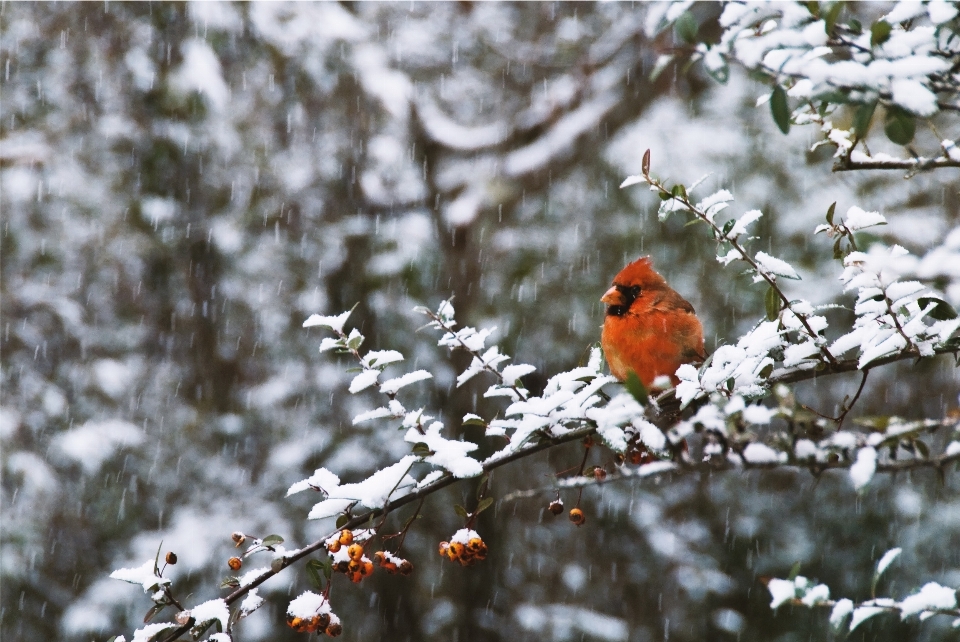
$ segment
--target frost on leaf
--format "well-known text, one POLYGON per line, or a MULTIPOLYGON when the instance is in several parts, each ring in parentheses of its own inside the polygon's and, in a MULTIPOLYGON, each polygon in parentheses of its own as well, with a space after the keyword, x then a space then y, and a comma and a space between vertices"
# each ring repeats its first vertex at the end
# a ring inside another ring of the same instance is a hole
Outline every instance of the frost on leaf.
POLYGON ((775 609, 787 601, 796 597, 796 589, 793 581, 774 578, 768 582, 767 588, 771 595, 770 609, 775 609))
POLYGON ((145 592, 151 592, 162 586, 169 585, 171 581, 167 578, 163 578, 155 573, 155 560, 149 560, 139 567, 131 568, 122 568, 114 571, 110 574, 110 578, 119 580, 135 584, 140 584, 145 592))
POLYGON ((349 386, 349 392, 354 394, 363 390, 375 384, 381 371, 374 369, 370 370, 365 370, 356 375, 349 386))
POLYGON ((323 596, 311 591, 305 591, 300 595, 289 603, 287 611, 287 615, 291 617, 297 617, 303 619, 309 619, 317 615, 330 614, 331 610, 329 602, 323 596))
POLYGON ((139 629, 135 630, 134 635, 131 642, 149 642, 154 639, 157 635, 165 630, 177 627, 177 624, 167 622, 165 623, 158 623, 148 624, 139 629))
POLYGON ((425 370, 419 370, 405 374, 396 378, 390 379, 381 384, 380 391, 385 394, 390 395, 394 394, 402 388, 413 383, 429 379, 433 377, 431 373, 425 370))
POLYGON ((340 335, 343 331, 343 327, 346 321, 352 312, 352 310, 333 316, 323 316, 316 314, 311 315, 303 324, 304 328, 316 326, 325 327, 331 329, 340 335))
POLYGON ((197 624, 200 625, 210 621, 216 620, 220 622, 225 631, 228 626, 228 622, 230 615, 229 609, 226 603, 223 599, 215 599, 203 603, 189 610, 190 615, 195 618, 197 624))
POLYGON ((440 422, 435 422, 426 429, 424 435, 414 428, 410 428, 403 439, 410 443, 424 443, 432 454, 423 456, 424 461, 445 469, 458 478, 474 477, 483 473, 481 463, 466 455, 479 447, 471 442, 445 439, 440 433, 443 426, 440 422))
POLYGON ((849 627, 849 631, 852 632, 861 624, 865 621, 879 614, 883 613, 886 609, 878 606, 863 606, 855 608, 849 627))
POLYGON ((761 251, 756 252, 755 259, 763 272, 767 274, 795 280, 801 279, 794 268, 786 262, 761 251))
POLYGON ((850 468, 849 474, 856 490, 860 490, 870 482, 876 470, 877 451, 871 447, 866 447, 861 449, 857 453, 857 458, 854 464, 850 468))
POLYGON ((853 610, 853 601, 847 598, 839 599, 832 609, 829 619, 830 624, 836 629, 840 629, 846 618, 853 610))
POLYGON ((743 455, 744 459, 749 463, 756 464, 765 464, 785 462, 787 458, 786 453, 779 452, 764 444, 758 443, 750 443, 744 448, 743 455))
POLYGON ((902 548, 897 547, 889 550, 884 554, 878 563, 875 574, 877 578, 882 575, 889 566, 902 552, 902 548))
POLYGON ((899 605, 901 610, 901 618, 905 619, 910 616, 922 612, 933 610, 948 610, 957 608, 956 590, 952 588, 943 586, 935 582, 929 582, 923 586, 919 592, 904 598, 899 605))

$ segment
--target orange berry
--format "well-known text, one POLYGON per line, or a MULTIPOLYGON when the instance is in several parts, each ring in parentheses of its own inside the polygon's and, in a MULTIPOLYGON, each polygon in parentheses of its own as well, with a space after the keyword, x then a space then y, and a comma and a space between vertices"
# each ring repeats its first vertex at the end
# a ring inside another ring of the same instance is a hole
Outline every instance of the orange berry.
POLYGON ((380 566, 384 566, 386 562, 386 558, 383 551, 376 551, 373 557, 375 562, 380 566))
POLYGON ((441 541, 439 545, 438 550, 439 554, 444 557, 448 556, 449 543, 445 541, 441 541))
POLYGON ((551 514, 555 515, 559 515, 563 510, 563 505, 561 501, 557 500, 552 502, 548 505, 548 509, 551 514))
POLYGON ((165 558, 165 562, 170 565, 174 565, 177 563, 178 559, 175 553, 171 552, 167 552, 165 558))
POLYGON ((360 583, 361 582, 363 578, 363 574, 361 572, 357 571, 350 574, 350 578, 352 582, 356 583, 360 583))
POLYGON ((339 540, 335 540, 327 544, 327 550, 332 553, 335 553, 339 551, 341 547, 341 544, 339 540))
POLYGON ((593 471, 594 478, 598 481, 601 481, 605 479, 607 475, 606 470, 600 467, 596 467, 593 471))
POLYGON ((237 548, 245 542, 246 537, 244 533, 238 531, 233 533, 231 537, 237 548))
POLYGON ((363 565, 361 561, 357 560, 351 560, 348 564, 348 569, 347 569, 349 573, 359 573, 363 565))
POLYGON ((569 518, 575 525, 580 526, 585 522, 585 516, 582 510, 578 508, 573 508, 569 513, 569 518))
POLYGON ((413 571, 413 567, 412 563, 407 560, 403 560, 399 566, 399 572, 403 575, 410 575, 413 571))
POLYGON ((344 561, 340 561, 334 566, 334 570, 340 573, 347 573, 349 569, 350 562, 345 560, 344 561))
POLYGON ((327 627, 330 622, 330 616, 327 612, 314 618, 314 630, 323 630, 327 627))
POLYGON ((476 553, 480 548, 483 544, 482 539, 478 538, 471 538, 468 542, 466 546, 467 550, 471 553, 476 553))
POLYGON ((302 621, 301 618, 297 617, 289 616, 287 622, 288 626, 291 628, 297 629, 300 625, 302 621))
POLYGON ((242 564, 242 560, 237 557, 232 557, 228 559, 228 565, 231 570, 237 571, 241 568, 242 564))
POLYGON ((340 533, 339 538, 339 542, 343 545, 348 545, 352 544, 353 540, 353 535, 352 531, 344 529, 340 533))
POLYGON ((328 625, 325 630, 326 635, 332 637, 336 637, 342 634, 342 626, 340 622, 333 622, 328 625))
POLYGON ((347 548, 347 553, 351 560, 359 560, 363 555, 363 547, 358 544, 352 544, 347 548))
POLYGON ((464 545, 459 542, 451 542, 449 546, 448 553, 448 557, 453 560, 459 559, 463 556, 465 549, 464 545))
POLYGON ((368 561, 363 563, 361 567, 361 571, 362 575, 366 576, 371 575, 374 571, 374 566, 372 562, 368 561))

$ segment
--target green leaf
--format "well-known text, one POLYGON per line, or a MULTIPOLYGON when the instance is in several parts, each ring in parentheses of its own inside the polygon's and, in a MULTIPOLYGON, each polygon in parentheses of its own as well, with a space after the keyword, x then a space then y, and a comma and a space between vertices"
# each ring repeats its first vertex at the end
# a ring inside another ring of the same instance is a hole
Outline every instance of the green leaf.
POLYGON ((165 608, 169 605, 165 603, 156 604, 149 609, 143 619, 143 623, 146 624, 165 608))
MULTIPOLYGON (((735 224, 735 219, 731 219, 724 224, 721 234, 725 239, 734 226, 735 224)), ((694 220, 699 220, 698 218, 694 220)))
POLYGON ((861 35, 863 31, 862 25, 860 21, 856 19, 851 19, 848 24, 849 29, 856 35, 861 35))
POLYGON ((866 137, 877 105, 877 101, 872 102, 860 106, 854 115, 853 124, 855 134, 858 139, 862 139, 866 137))
POLYGON ((843 2, 838 1, 838 2, 833 3, 827 11, 824 18, 825 26, 825 30, 828 35, 831 35, 842 11, 843 7, 843 2))
POLYGON ((819 3, 815 0, 810 0, 805 3, 806 7, 810 13, 814 18, 820 18, 820 7, 819 3))
POLYGON ((418 442, 413 446, 412 453, 417 456, 423 457, 430 456, 433 452, 426 443, 422 442, 418 442))
POLYGON ((912 141, 915 133, 916 125, 914 117, 906 111, 896 108, 890 108, 887 112, 885 124, 885 132, 888 138, 893 142, 900 145, 907 145, 912 141))
POLYGON ((630 370, 624 383, 627 390, 641 405, 646 405, 648 402, 648 392, 636 373, 632 370, 630 370))
POLYGON ((768 378, 772 372, 774 368, 774 364, 768 364, 760 371, 759 376, 762 378, 768 378))
POLYGON ((347 524, 350 520, 350 515, 344 514, 338 517, 335 525, 337 529, 341 528, 347 524))
POLYGON ((472 418, 463 422, 461 426, 479 426, 483 427, 487 426, 487 422, 479 418, 472 418))
POLYGON ((684 185, 677 183, 679 184, 675 184, 671 190, 671 195, 675 198, 680 198, 687 199, 687 193, 684 185))
POLYGON ((286 560, 283 558, 276 558, 272 560, 270 565, 271 569, 274 573, 278 573, 283 570, 286 565, 286 560))
POLYGON ((706 69, 707 73, 717 82, 721 84, 726 84, 729 79, 729 67, 726 63, 722 66, 715 69, 706 69))
POLYGON ((833 225, 834 216, 836 207, 836 202, 833 202, 829 207, 826 214, 826 220, 829 225, 833 225))
POLYGON ((263 546, 268 547, 274 546, 283 543, 284 540, 282 536, 276 534, 272 534, 263 538, 262 543, 263 546))
POLYGON ((228 576, 221 581, 220 586, 221 589, 226 588, 235 588, 240 586, 239 578, 232 576, 228 576))
POLYGON ((794 581, 799 574, 801 567, 801 561, 796 561, 792 566, 789 574, 787 579, 790 581, 794 581))
POLYGON ((317 559, 310 559, 306 565, 306 569, 309 582, 315 588, 319 590, 323 588, 323 579, 322 575, 324 568, 323 563, 317 559))
POLYGON ((765 308, 767 320, 772 321, 778 318, 781 307, 781 300, 776 290, 771 285, 768 289, 765 295, 765 308))
POLYGON ((699 26, 695 18, 689 11, 684 11, 677 19, 674 26, 677 36, 683 41, 689 44, 696 43, 699 26))
POLYGON ((481 477, 478 483, 476 494, 476 498, 479 500, 484 496, 489 486, 489 473, 484 473, 481 477))
POLYGON ((658 192, 658 195, 662 202, 663 201, 667 201, 674 197, 671 193, 664 192, 660 191, 662 192, 658 192))
POLYGON ((486 497, 479 502, 474 514, 477 515, 488 508, 494 503, 494 499, 491 497, 486 497))
POLYGON ((870 42, 872 48, 883 44, 890 38, 892 27, 889 23, 884 20, 880 20, 872 24, 870 31, 871 33, 871 38, 870 42))
POLYGON ((790 127, 790 115, 786 91, 779 84, 774 87, 770 102, 771 104, 771 112, 774 120, 779 129, 785 134, 789 133, 790 127))
POLYGON ((914 443, 917 450, 924 459, 929 459, 930 454, 928 445, 924 442, 920 440, 916 440, 914 443))
POLYGON ((469 517, 468 511, 461 505, 455 503, 454 508, 457 515, 465 519, 469 517))
POLYGON ((736 383, 734 377, 730 377, 726 382, 726 386, 728 390, 732 392, 735 387, 736 383))
POLYGON ((941 321, 949 320, 957 318, 957 312, 946 302, 940 299, 932 297, 922 297, 918 299, 918 305, 923 308, 935 302, 937 305, 928 313, 931 318, 941 321))
POLYGON ((349 339, 346 344, 349 349, 354 350, 358 349, 364 340, 364 336, 358 334, 349 339))

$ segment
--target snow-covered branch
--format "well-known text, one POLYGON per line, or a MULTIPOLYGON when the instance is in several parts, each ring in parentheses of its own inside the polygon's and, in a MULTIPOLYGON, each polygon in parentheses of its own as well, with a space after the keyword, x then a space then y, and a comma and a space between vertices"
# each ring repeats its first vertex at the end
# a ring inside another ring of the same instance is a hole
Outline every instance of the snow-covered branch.
POLYGON ((697 25, 685 2, 675 2, 648 30, 649 34, 673 26, 691 45, 688 56, 701 61, 709 74, 723 83, 729 77, 729 66, 734 63, 765 79, 773 88, 757 101, 758 106, 769 104, 776 125, 786 134, 792 125, 818 124, 823 132, 823 142, 837 146, 835 171, 874 169, 902 169, 910 174, 925 170, 960 166, 960 157, 952 140, 944 139, 936 154, 919 155, 910 146, 916 136, 917 118, 928 121, 941 113, 955 115, 960 87, 957 74, 960 45, 958 10, 954 3, 933 0, 929 2, 901 1, 885 14, 877 16, 872 6, 841 3, 726 2, 718 22, 723 31, 718 42, 697 42, 697 25), (883 116, 883 130, 890 141, 907 149, 910 157, 898 158, 885 153, 870 153, 865 144, 874 116, 883 116), (838 107, 854 106, 853 126, 839 127, 832 122, 838 107))
MULTIPOLYGON (((766 582, 772 598, 770 608, 776 609, 785 604, 814 608, 831 608, 829 622, 836 631, 851 633, 867 620, 885 613, 897 614, 903 621, 916 615, 921 622, 935 615, 944 615, 956 618, 953 622, 953 628, 960 627, 960 609, 957 602, 957 589, 930 582, 926 583, 917 591, 900 600, 884 597, 873 597, 868 600, 856 602, 848 598, 830 599, 830 589, 824 584, 819 584, 794 572, 789 579, 772 578, 766 582)), ((895 548, 886 552, 877 563, 873 576, 871 593, 875 594, 877 585, 884 572, 900 556, 901 548, 895 548)))

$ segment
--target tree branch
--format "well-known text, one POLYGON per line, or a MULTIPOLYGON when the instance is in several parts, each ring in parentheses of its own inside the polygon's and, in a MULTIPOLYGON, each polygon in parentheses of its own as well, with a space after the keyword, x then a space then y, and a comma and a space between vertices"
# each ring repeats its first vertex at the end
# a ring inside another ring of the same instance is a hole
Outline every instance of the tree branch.
MULTIPOLYGON (((386 503, 384 507, 372 510, 352 518, 340 527, 283 559, 283 566, 277 570, 266 571, 249 583, 235 590, 224 599, 228 605, 242 598, 250 591, 292 564, 325 547, 326 540, 341 529, 353 529, 373 519, 428 496, 461 480, 449 474, 416 491, 386 503)), ((753 469, 762 470, 792 468, 806 468, 812 472, 848 468, 853 462, 840 462, 742 463, 744 464, 680 461, 663 463, 671 465, 649 474, 660 474, 666 472, 706 472, 739 469, 753 469)), ((559 445, 579 440, 596 432, 594 425, 586 425, 558 437, 543 439, 539 442, 493 460, 488 460, 481 465, 485 473, 512 462, 559 445)), ((822 363, 820 370, 800 369, 775 371, 768 380, 769 384, 790 383, 858 370, 856 359, 836 361, 832 364, 822 363)), ((923 460, 917 459, 877 462, 877 472, 891 472, 926 467, 938 468, 960 460, 960 452, 923 460)), ((870 362, 871 368, 918 356, 913 353, 900 353, 870 362)), ((657 405, 662 408, 676 402, 675 390, 671 389, 657 398, 657 405)), ((191 629, 189 625, 183 625, 162 638, 159 642, 171 642, 191 629)), ((605 482, 628 477, 643 476, 641 467, 636 474, 606 478, 605 482)), ((957 354, 957 348, 937 348, 937 354, 957 354)), ((592 478, 584 478, 584 486, 599 482, 592 478)), ((539 490, 522 492, 543 492, 539 490)))
MULTIPOLYGON (((813 461, 765 462, 761 463, 724 459, 695 462, 680 460, 671 462, 665 461, 645 465, 635 469, 624 469, 620 474, 608 476, 602 480, 585 476, 570 478, 554 485, 510 493, 499 500, 505 502, 532 497, 545 493, 551 493, 561 489, 577 489, 631 479, 657 477, 666 474, 679 474, 724 472, 738 470, 807 470, 815 476, 830 470, 848 470, 856 461, 821 462, 813 461)), ((908 470, 928 468, 939 469, 954 462, 960 462, 960 452, 923 459, 919 458, 878 462, 876 466, 876 473, 893 473, 908 470)))

